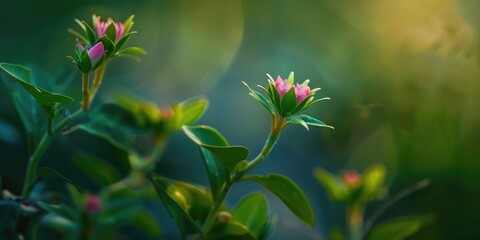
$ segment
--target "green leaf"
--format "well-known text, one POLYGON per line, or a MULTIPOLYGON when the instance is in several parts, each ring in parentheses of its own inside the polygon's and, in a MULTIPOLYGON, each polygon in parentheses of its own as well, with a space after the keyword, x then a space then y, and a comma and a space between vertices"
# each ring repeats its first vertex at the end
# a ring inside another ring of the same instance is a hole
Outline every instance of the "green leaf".
POLYGON ((5 72, 19 83, 25 88, 25 90, 31 94, 43 108, 52 119, 54 115, 55 103, 68 103, 73 101, 72 98, 64 95, 47 91, 30 83, 31 74, 31 70, 22 66, 13 64, 4 63, 0 63, 0 69, 4 70, 5 72))
POLYGON ((89 57, 87 49, 82 52, 80 63, 80 67, 82 72, 84 73, 88 73, 92 68, 93 67, 89 57))
POLYGON ((85 32, 87 37, 90 44, 91 45, 93 46, 96 41, 97 38, 95 33, 92 29, 86 22, 82 21, 81 23, 83 23, 85 32))
POLYGON ((148 209, 144 208, 140 211, 132 218, 131 223, 133 226, 145 233, 150 237, 154 239, 157 239, 162 233, 161 229, 160 231, 160 226, 161 226, 160 222, 154 214, 148 209))
POLYGON ((337 227, 333 227, 330 232, 330 239, 333 240, 345 240, 347 239, 344 234, 341 228, 337 227))
POLYGON ((363 192, 364 197, 369 199, 374 198, 377 196, 383 185, 386 175, 386 170, 384 166, 382 165, 375 165, 371 167, 364 171, 362 180, 363 192))
POLYGON ((131 36, 137 32, 132 32, 130 33, 129 33, 125 35, 116 43, 115 48, 115 52, 118 52, 128 41, 131 36))
POLYGON ((369 234, 367 239, 372 240, 382 239, 397 240, 401 240, 406 238, 417 232, 419 230, 426 225, 430 224, 433 220, 433 217, 430 215, 420 215, 418 216, 412 216, 404 217, 386 221, 375 226, 369 234))
POLYGON ((249 94, 257 101, 260 103, 272 113, 272 114, 276 112, 275 111, 273 107, 272 107, 270 102, 260 93, 250 88, 247 83, 246 83, 242 81, 243 84, 247 87, 250 92, 249 94))
POLYGON ((133 18, 134 20, 134 15, 132 15, 124 21, 124 31, 125 33, 129 33, 134 23, 133 18))
POLYGON ((136 198, 114 198, 107 202, 104 198, 104 209, 102 209, 101 214, 99 220, 102 225, 106 225, 112 227, 120 226, 127 223, 131 223, 131 221, 135 215, 142 210, 142 206, 140 200, 136 198))
POLYGON ((112 41, 110 42, 115 42, 116 38, 116 28, 114 22, 110 23, 110 24, 105 31, 106 38, 107 37, 112 41))
POLYGON ((40 220, 40 225, 45 226, 50 228, 61 232, 65 234, 74 235, 76 235, 79 229, 79 226, 73 221, 62 216, 55 214, 48 214, 40 220))
POLYGON ((151 180, 153 184, 158 195, 162 201, 171 216, 175 220, 182 235, 192 234, 200 232, 200 229, 188 213, 184 209, 175 199, 175 196, 170 195, 164 187, 165 184, 170 184, 165 180, 158 176, 153 176, 151 180))
POLYGON ((244 198, 238 203, 236 209, 232 212, 233 220, 241 223, 247 227, 258 239, 264 231, 268 223, 269 212, 266 200, 262 193, 253 193, 244 198))
POLYGON ((81 170, 82 170, 85 175, 101 186, 105 186, 116 182, 121 179, 120 173, 118 171, 113 165, 108 162, 101 159, 83 154, 73 159, 75 165, 81 170))
POLYGON ((73 35, 80 40, 83 44, 88 43, 88 40, 82 35, 76 31, 70 28, 69 27, 67 31, 73 35))
POLYGON ((296 100, 295 88, 293 86, 283 97, 281 101, 281 115, 284 117, 288 116, 292 110, 296 107, 297 103, 296 100))
POLYGON ((107 122, 99 120, 92 120, 79 126, 79 129, 106 140, 118 148, 123 150, 127 152, 131 152, 134 148, 134 143, 133 136, 124 130, 124 129, 114 125, 114 124, 111 125, 107 122))
POLYGON ((191 98, 177 104, 172 108, 174 112, 175 122, 174 130, 180 129, 184 125, 192 125, 203 115, 206 110, 208 106, 208 100, 203 97, 194 97, 196 98, 191 98))
POLYGON ((297 184, 287 177, 283 175, 277 174, 269 174, 271 175, 264 176, 256 175, 243 177, 242 180, 251 180, 256 182, 262 185, 282 200, 283 203, 302 221, 312 227, 314 223, 314 215, 312 207, 309 201, 304 193, 297 184))
POLYGON ((118 56, 125 56, 130 57, 136 60, 137 60, 141 59, 139 57, 146 55, 146 51, 144 49, 137 47, 130 47, 119 51, 115 54, 118 56))
MULTIPOLYGON (((172 186, 175 190, 180 192, 185 198, 190 208, 188 212, 191 217, 195 220, 203 223, 206 218, 213 203, 213 200, 210 192, 203 187, 179 181, 175 181, 172 186)), ((223 207, 220 208, 223 209, 223 207)))
POLYGON ((246 148, 241 146, 234 146, 222 147, 206 145, 201 145, 201 147, 203 147, 209 150, 216 158, 227 171, 230 172, 235 168, 240 161, 245 160, 247 159, 249 152, 250 151, 246 148))
POLYGON ((214 154, 209 150, 204 147, 204 145, 217 146, 222 146, 227 147, 228 143, 224 137, 214 129, 210 127, 206 126, 191 126, 193 127, 184 126, 183 129, 186 135, 198 145, 202 154, 207 170, 208 174, 213 197, 215 200, 223 185, 226 180, 226 173, 225 169, 221 164, 214 154))
POLYGON ((45 179, 49 178, 61 180, 61 181, 69 183, 74 186, 79 191, 77 192, 82 192, 82 190, 79 186, 69 179, 56 171, 50 168, 46 167, 41 167, 36 170, 36 176, 39 178, 45 179))
POLYGON ((58 215, 73 221, 77 221, 79 217, 75 211, 69 207, 65 205, 56 205, 43 202, 37 202, 38 205, 42 208, 50 213, 58 215))
POLYGON ((269 84, 268 90, 269 96, 274 106, 278 113, 281 113, 281 103, 280 96, 277 90, 276 89, 274 84, 269 84))
POLYGON ((235 221, 233 221, 226 223, 222 224, 218 224, 212 227, 212 228, 209 235, 205 237, 205 240, 222 240, 226 239, 233 240, 254 240, 256 239, 252 232, 245 226, 244 225, 240 223, 235 221))
POLYGON ((104 46, 105 56, 105 57, 109 57, 113 55, 115 52, 115 45, 113 41, 108 38, 104 36, 104 37, 98 39, 96 43, 102 42, 104 46))
POLYGON ((292 123, 300 124, 306 128, 308 131, 308 125, 312 126, 323 127, 334 129, 334 127, 330 126, 319 120, 307 115, 292 115, 294 116, 290 116, 287 121, 289 121, 292 123))
POLYGON ((336 176, 331 174, 328 172, 320 168, 318 168, 314 170, 314 174, 315 178, 319 181, 319 183, 323 185, 330 198, 341 202, 345 202, 348 201, 350 193, 348 188, 343 181, 336 176))

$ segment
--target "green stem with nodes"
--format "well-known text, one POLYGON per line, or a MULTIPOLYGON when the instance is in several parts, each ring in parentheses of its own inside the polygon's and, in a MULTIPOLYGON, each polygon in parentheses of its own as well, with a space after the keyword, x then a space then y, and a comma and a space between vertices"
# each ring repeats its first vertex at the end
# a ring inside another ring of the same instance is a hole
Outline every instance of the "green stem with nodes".
POLYGON ((47 132, 43 137, 36 148, 31 156, 30 156, 27 168, 27 172, 25 178, 24 184, 23 186, 22 197, 28 198, 31 188, 31 186, 34 182, 36 178, 36 170, 38 166, 39 161, 44 152, 56 135, 60 133, 63 129, 70 121, 75 119, 81 116, 83 112, 80 108, 79 110, 72 114, 70 118, 65 118, 54 127, 51 128, 51 133, 47 132))
POLYGON ((281 132, 286 125, 284 117, 276 117, 276 115, 272 115, 272 128, 267 140, 261 152, 251 161, 243 168, 236 172, 230 176, 228 176, 226 181, 221 188, 220 192, 211 208, 202 228, 202 236, 205 236, 210 230, 214 223, 219 210, 233 184, 237 182, 242 176, 264 160, 270 153, 278 139, 281 132))
POLYGON ((83 98, 82 109, 83 111, 87 111, 89 108, 90 104, 89 85, 89 75, 88 73, 84 73, 82 77, 82 86, 83 98))
POLYGON ((90 96, 92 102, 94 98, 98 90, 98 89, 102 82, 106 68, 107 62, 109 60, 105 60, 98 68, 95 72, 94 80, 93 81, 93 85, 91 89, 91 93, 90 96))

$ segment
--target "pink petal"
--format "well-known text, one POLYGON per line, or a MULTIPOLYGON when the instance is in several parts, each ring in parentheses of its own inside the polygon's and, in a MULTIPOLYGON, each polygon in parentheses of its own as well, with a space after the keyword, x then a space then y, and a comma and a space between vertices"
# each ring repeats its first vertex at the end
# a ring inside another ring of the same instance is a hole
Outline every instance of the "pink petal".
POLYGON ((104 49, 104 46, 102 42, 100 42, 95 45, 89 50, 88 49, 88 54, 93 67, 103 56, 105 51, 104 49))

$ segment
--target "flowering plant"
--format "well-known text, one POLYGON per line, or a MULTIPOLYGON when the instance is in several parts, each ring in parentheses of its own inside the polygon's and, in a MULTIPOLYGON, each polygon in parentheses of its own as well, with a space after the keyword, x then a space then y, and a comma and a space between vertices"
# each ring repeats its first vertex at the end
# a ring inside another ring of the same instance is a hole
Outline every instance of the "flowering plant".
MULTIPOLYGON (((7 208, 8 216, 0 228, 2 239, 35 239, 42 235, 40 229, 53 230, 67 239, 117 239, 124 238, 122 228, 126 226, 136 228, 149 237, 155 239, 162 237, 161 224, 156 213, 145 203, 162 204, 178 226, 179 235, 185 239, 269 239, 277 224, 277 218, 270 211, 265 194, 257 192, 246 195, 235 205, 226 204, 226 197, 239 182, 250 181, 261 185, 278 198, 300 221, 309 226, 314 226, 315 219, 312 205, 300 186, 288 177, 277 173, 249 174, 254 168, 267 159, 283 130, 290 124, 298 124, 309 130, 310 126, 334 129, 322 121, 303 113, 310 107, 328 97, 314 99, 319 88, 311 89, 307 80, 300 84, 295 82, 293 72, 285 79, 279 76, 275 80, 268 74, 268 86, 258 86, 264 90, 264 94, 252 89, 243 81, 251 96, 268 110, 272 117, 271 129, 264 146, 256 156, 251 158, 249 148, 238 145, 231 145, 221 133, 212 127, 203 125, 194 125, 208 108, 208 100, 204 97, 195 97, 170 105, 160 105, 127 92, 110 93, 110 101, 99 104, 92 104, 104 78, 107 65, 116 57, 125 56, 137 59, 147 53, 140 47, 125 47, 130 37, 137 32, 132 31, 134 15, 121 22, 108 18, 104 22, 100 16, 92 15, 92 25, 76 19, 81 31, 68 29, 76 38, 72 43, 73 54, 70 58, 82 76, 81 101, 76 101, 71 97, 64 94, 65 86, 51 81, 48 87, 43 87, 34 81, 36 72, 16 64, 0 63, 3 78, 11 88, 15 105, 25 127, 31 150, 21 193, 4 189, 0 200, 0 208, 7 208), (116 164, 111 164, 111 159, 118 160, 114 154, 101 158, 79 151, 74 153, 74 167, 99 187, 94 192, 85 184, 76 184, 67 173, 61 173, 50 167, 39 167, 44 153, 59 135, 66 135, 75 131, 81 131, 109 143, 125 160, 125 169, 121 174, 116 164), (176 132, 183 132, 198 148, 208 175, 209 186, 202 186, 165 177, 155 172, 155 167, 162 154, 171 135, 176 132), (51 180, 67 183, 64 191, 52 190, 48 187, 51 180), (70 110, 72 101, 78 109, 70 110)), ((346 171, 341 181, 320 169, 315 173, 334 199, 353 206, 357 222, 363 217, 359 211, 367 202, 378 198, 384 192, 382 186, 385 171, 378 167, 362 176, 353 171, 346 171)), ((352 239, 356 240, 361 227, 352 220, 352 239)))

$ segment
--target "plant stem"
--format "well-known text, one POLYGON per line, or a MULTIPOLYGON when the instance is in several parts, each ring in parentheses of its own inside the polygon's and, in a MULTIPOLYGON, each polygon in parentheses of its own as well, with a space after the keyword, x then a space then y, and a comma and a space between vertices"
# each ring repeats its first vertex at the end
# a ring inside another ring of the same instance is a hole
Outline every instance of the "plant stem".
POLYGON ((347 207, 347 224, 349 229, 350 239, 351 240, 361 240, 362 236, 363 220, 363 205, 358 203, 355 203, 348 206, 347 207))
POLYGON ((107 60, 105 60, 99 67, 95 72, 92 89, 91 90, 90 99, 92 102, 94 98, 98 90, 98 89, 102 82, 104 75, 107 63, 107 60))
POLYGON ((268 156, 276 142, 282 129, 285 127, 285 118, 281 117, 277 119, 275 115, 273 115, 272 128, 267 140, 262 150, 257 157, 250 162, 242 169, 232 175, 227 177, 227 181, 223 185, 220 192, 211 208, 202 228, 202 236, 205 236, 210 230, 213 225, 218 212, 226 197, 233 184, 240 179, 243 175, 249 171, 264 160, 268 156))
POLYGON ((43 154, 48 146, 58 133, 60 133, 63 128, 67 125, 69 121, 77 118, 83 114, 82 110, 80 109, 73 113, 70 118, 65 118, 54 127, 53 128, 51 134, 47 132, 43 137, 35 149, 32 155, 30 156, 22 192, 22 197, 28 198, 29 194, 30 186, 34 183, 36 176, 36 170, 40 159, 43 154))
POLYGON ((82 77, 82 84, 83 100, 82 107, 83 111, 87 111, 89 108, 90 103, 89 86, 89 75, 88 73, 84 73, 82 77))

